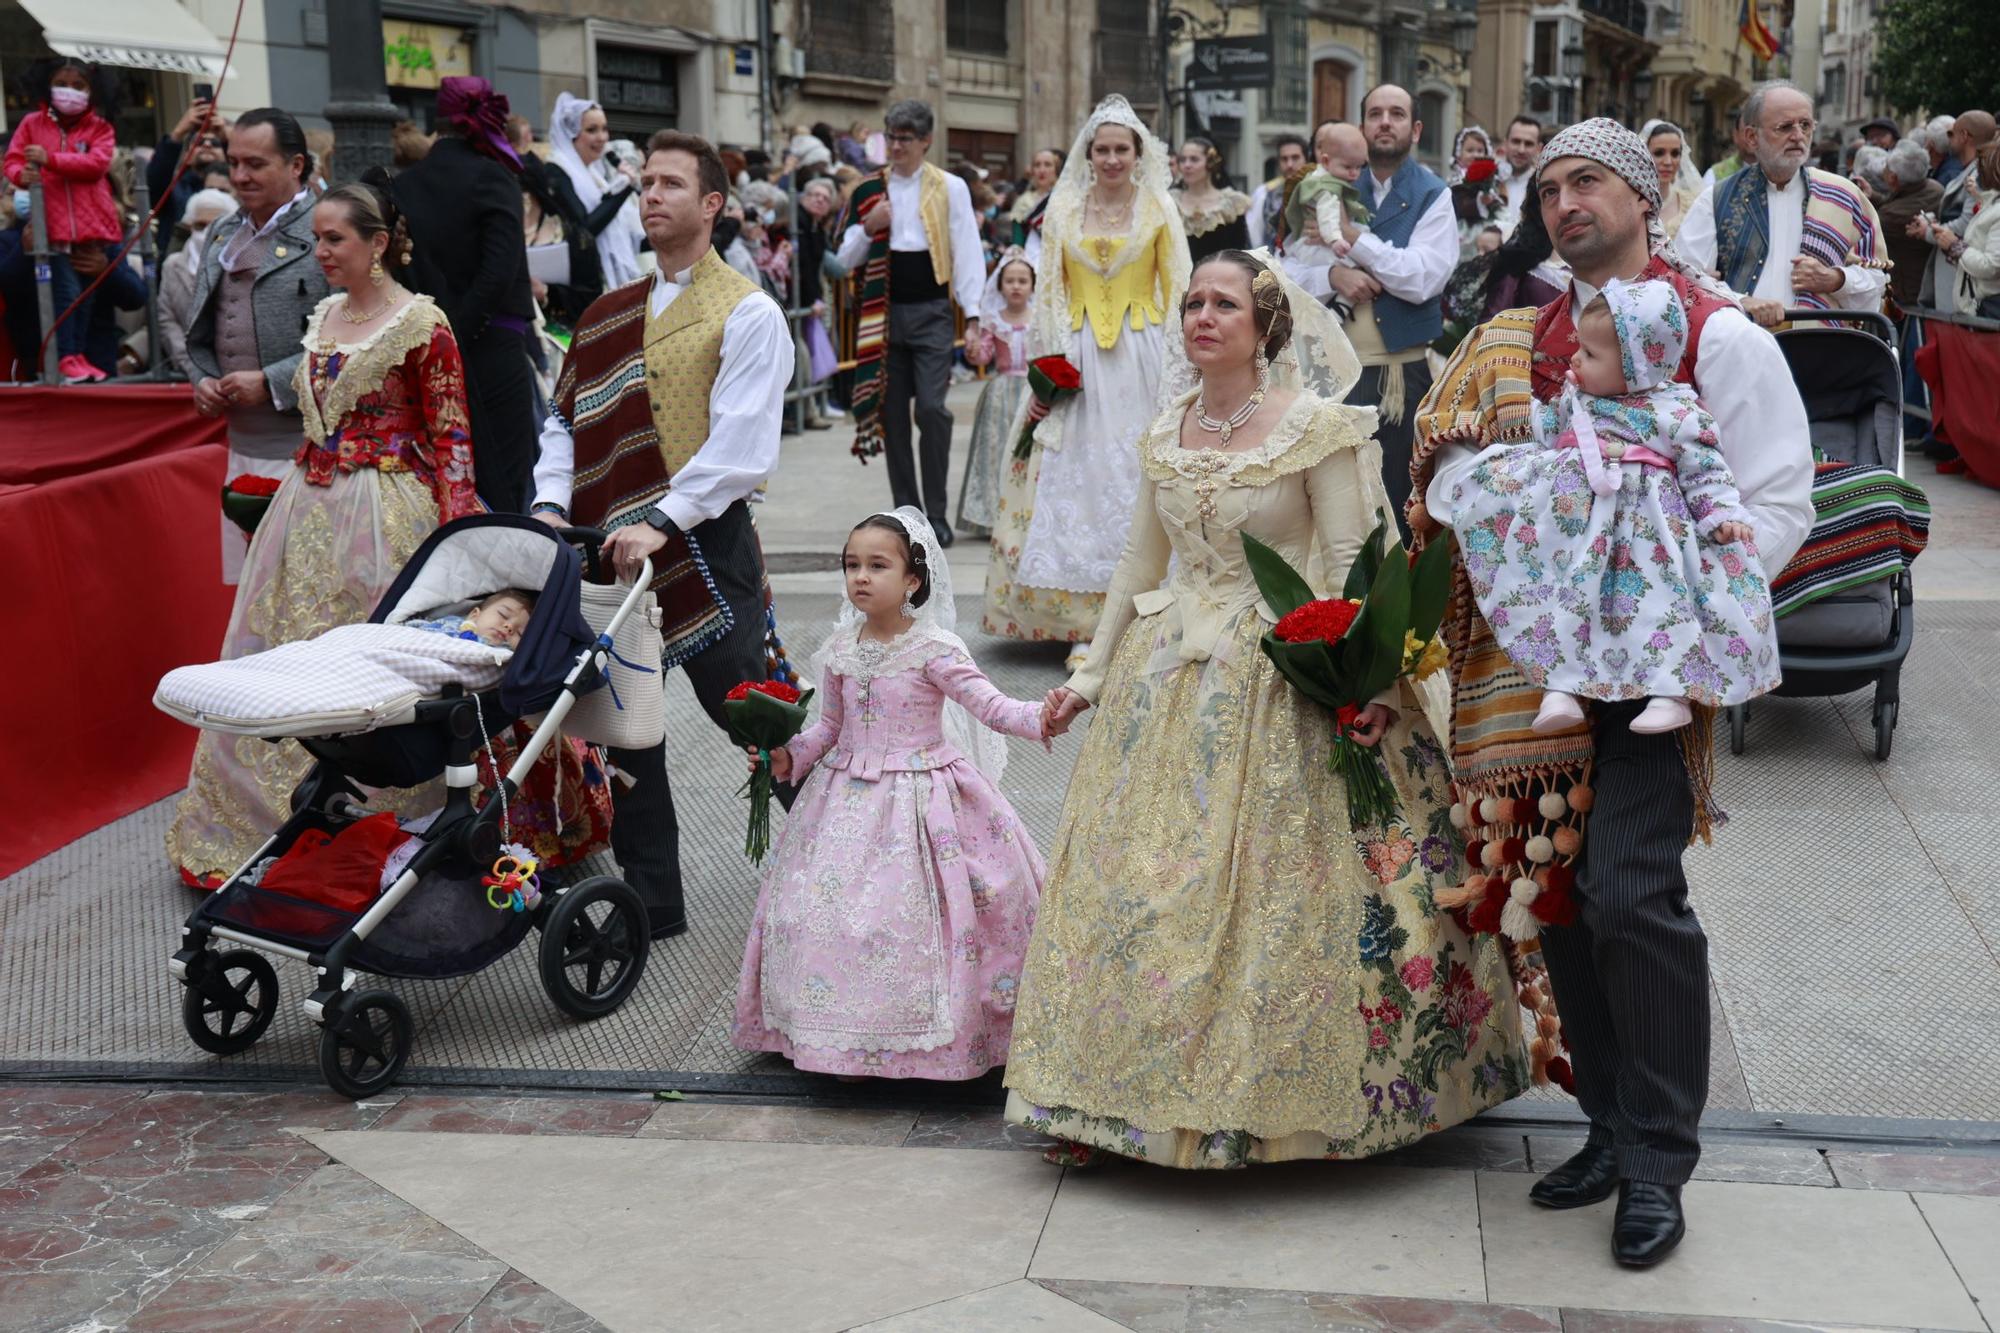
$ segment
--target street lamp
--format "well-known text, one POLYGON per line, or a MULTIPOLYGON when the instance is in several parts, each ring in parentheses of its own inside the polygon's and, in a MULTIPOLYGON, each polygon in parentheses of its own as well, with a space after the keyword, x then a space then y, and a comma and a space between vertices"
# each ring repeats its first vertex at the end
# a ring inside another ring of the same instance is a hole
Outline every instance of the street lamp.
POLYGON ((388 98, 382 44, 382 8, 380 0, 344 0, 339 20, 328 25, 328 50, 331 98, 324 111, 335 135, 334 162, 326 165, 327 178, 336 184, 357 179, 369 166, 391 166, 391 130, 403 115, 388 98))
POLYGON ((1631 93, 1633 101, 1633 112, 1632 119, 1636 122, 1643 119, 1650 104, 1656 76, 1650 67, 1641 67, 1631 75, 1631 93))
POLYGON ((1580 94, 1580 83, 1584 65, 1585 49, 1580 41, 1573 40, 1562 48, 1560 55, 1560 67, 1564 83, 1560 99, 1560 118, 1566 123, 1574 122, 1580 94))

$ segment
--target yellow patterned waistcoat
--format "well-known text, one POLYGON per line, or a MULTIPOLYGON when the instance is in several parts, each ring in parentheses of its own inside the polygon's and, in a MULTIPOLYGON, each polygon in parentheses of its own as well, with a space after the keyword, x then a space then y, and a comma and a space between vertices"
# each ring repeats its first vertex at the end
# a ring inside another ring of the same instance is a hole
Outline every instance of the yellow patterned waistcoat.
POLYGON ((739 302, 760 289, 727 265, 711 247, 691 268, 691 282, 665 310, 654 316, 648 290, 644 336, 644 356, 650 412, 668 478, 678 473, 706 441, 709 429, 709 397, 720 368, 725 324, 739 302))

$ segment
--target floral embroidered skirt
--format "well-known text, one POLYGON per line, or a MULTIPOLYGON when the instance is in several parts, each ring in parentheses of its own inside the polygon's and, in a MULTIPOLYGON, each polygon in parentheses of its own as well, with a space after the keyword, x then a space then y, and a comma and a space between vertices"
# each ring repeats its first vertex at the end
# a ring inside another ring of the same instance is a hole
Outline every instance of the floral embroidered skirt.
POLYGON ((996 787, 965 759, 932 770, 887 772, 873 782, 822 766, 811 775, 785 821, 763 881, 740 975, 732 1038, 738 1048, 780 1053, 801 1069, 834 1074, 959 1080, 975 1078, 1007 1060, 1023 954, 1034 919, 1045 866, 1031 836, 996 787))
POLYGON ((1223 1167, 1307 1157, 1358 1157, 1397 1148, 1519 1094, 1530 1084, 1519 1014, 1499 940, 1469 936, 1433 904, 1434 889, 1450 884, 1461 847, 1448 822, 1449 778, 1443 749, 1412 707, 1382 744, 1404 819, 1384 829, 1352 830, 1342 781, 1328 770, 1331 719, 1280 679, 1256 646, 1261 622, 1246 614, 1213 661, 1147 671, 1164 638, 1154 617, 1135 621, 1121 644, 1074 773, 1026 966, 1008 1075, 1008 1118, 1045 1133, 1176 1167, 1223 1167))
POLYGON ((999 495, 1006 472, 1013 461, 1013 428, 1029 390, 1026 375, 996 374, 988 379, 979 396, 954 526, 964 532, 981 537, 990 536, 995 523, 999 495))
POLYGON ((1600 700, 1678 697, 1713 706, 1741 703, 1774 689, 1780 678, 1772 605, 1766 576, 1752 548, 1698 540, 1686 500, 1671 474, 1656 467, 1623 466, 1617 493, 1599 498, 1591 491, 1578 451, 1527 444, 1493 447, 1458 485, 1452 511, 1473 593, 1497 641, 1526 679, 1538 687, 1600 700))

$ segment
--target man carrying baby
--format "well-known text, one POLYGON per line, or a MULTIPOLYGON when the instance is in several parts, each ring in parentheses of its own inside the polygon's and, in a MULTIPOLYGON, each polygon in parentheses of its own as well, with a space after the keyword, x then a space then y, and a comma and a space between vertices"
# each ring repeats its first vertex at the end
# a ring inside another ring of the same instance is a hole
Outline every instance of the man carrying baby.
MULTIPOLYGON (((1591 1121, 1584 1150, 1544 1175, 1529 1196, 1543 1208, 1573 1208, 1620 1194, 1612 1238, 1616 1261, 1640 1268, 1665 1259, 1686 1232, 1679 1193, 1700 1156, 1699 1122, 1707 1097, 1710 1033, 1707 940, 1689 900, 1681 853, 1711 813, 1705 726, 1650 732, 1632 729, 1646 700, 1592 705, 1587 723, 1522 740, 1542 698, 1520 675, 1490 668, 1493 629, 1474 617, 1454 658, 1452 686, 1462 720, 1481 709, 1477 731, 1509 727, 1522 771, 1573 771, 1575 785, 1549 792, 1550 810, 1588 813, 1575 866, 1575 919, 1543 928, 1539 934, 1573 1066, 1576 1096, 1591 1121)), ((1408 517, 1420 534, 1454 518, 1452 497, 1482 444, 1527 437, 1530 413, 1563 394, 1579 351, 1578 323, 1612 282, 1665 283, 1685 323, 1686 350, 1672 377, 1691 386, 1713 421, 1716 447, 1734 480, 1755 548, 1774 575, 1799 547, 1812 520, 1812 462, 1806 413, 1776 342, 1747 318, 1731 294, 1677 257, 1658 221, 1661 187, 1645 143, 1611 119, 1592 119, 1555 135, 1539 159, 1531 196, 1573 277, 1569 290, 1546 308, 1504 312, 1469 335, 1420 409, 1414 480, 1424 490, 1408 517)), ((1465 729, 1454 760, 1467 773, 1465 729)))
MULTIPOLYGON (((572 523, 611 531, 602 552, 621 577, 632 578, 650 557, 661 607, 665 668, 683 667, 702 707, 724 728, 723 697, 737 682, 765 679, 763 559, 746 500, 777 466, 783 401, 795 365, 791 335, 778 303, 719 259, 709 240, 729 185, 716 149, 699 137, 664 129, 651 138, 641 178, 641 218, 659 263, 654 277, 607 292, 580 319, 541 437, 532 512, 559 529, 572 523)), ((614 749, 612 847, 626 878, 647 906, 655 940, 687 930, 678 831, 663 742, 641 750, 614 749)))

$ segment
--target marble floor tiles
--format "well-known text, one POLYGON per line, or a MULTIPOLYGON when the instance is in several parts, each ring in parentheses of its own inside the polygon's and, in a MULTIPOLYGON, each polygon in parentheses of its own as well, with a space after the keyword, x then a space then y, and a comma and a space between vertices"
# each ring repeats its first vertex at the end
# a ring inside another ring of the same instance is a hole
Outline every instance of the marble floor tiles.
POLYGON ((1990 1257, 2000 1251, 2000 1164, 1978 1152, 1899 1154, 1717 1139, 1687 1195, 1693 1231, 1683 1253, 1650 1274, 1620 1272, 1607 1255, 1608 1208, 1549 1215, 1525 1204, 1531 1175, 1574 1151, 1578 1141, 1546 1127, 1466 1126, 1367 1164, 1300 1164, 1228 1174, 1179 1174, 1124 1164, 1066 1174, 1039 1161, 1038 1140, 982 1110, 832 1109, 622 1096, 556 1097, 400 1092, 355 1105, 318 1091, 239 1092, 0 1084, 0 1328, 75 1333, 111 1330, 614 1330, 1133 1333, 1458 1333, 1770 1333, 1798 1327, 1985 1330, 1980 1311, 2000 1308, 1990 1257))

